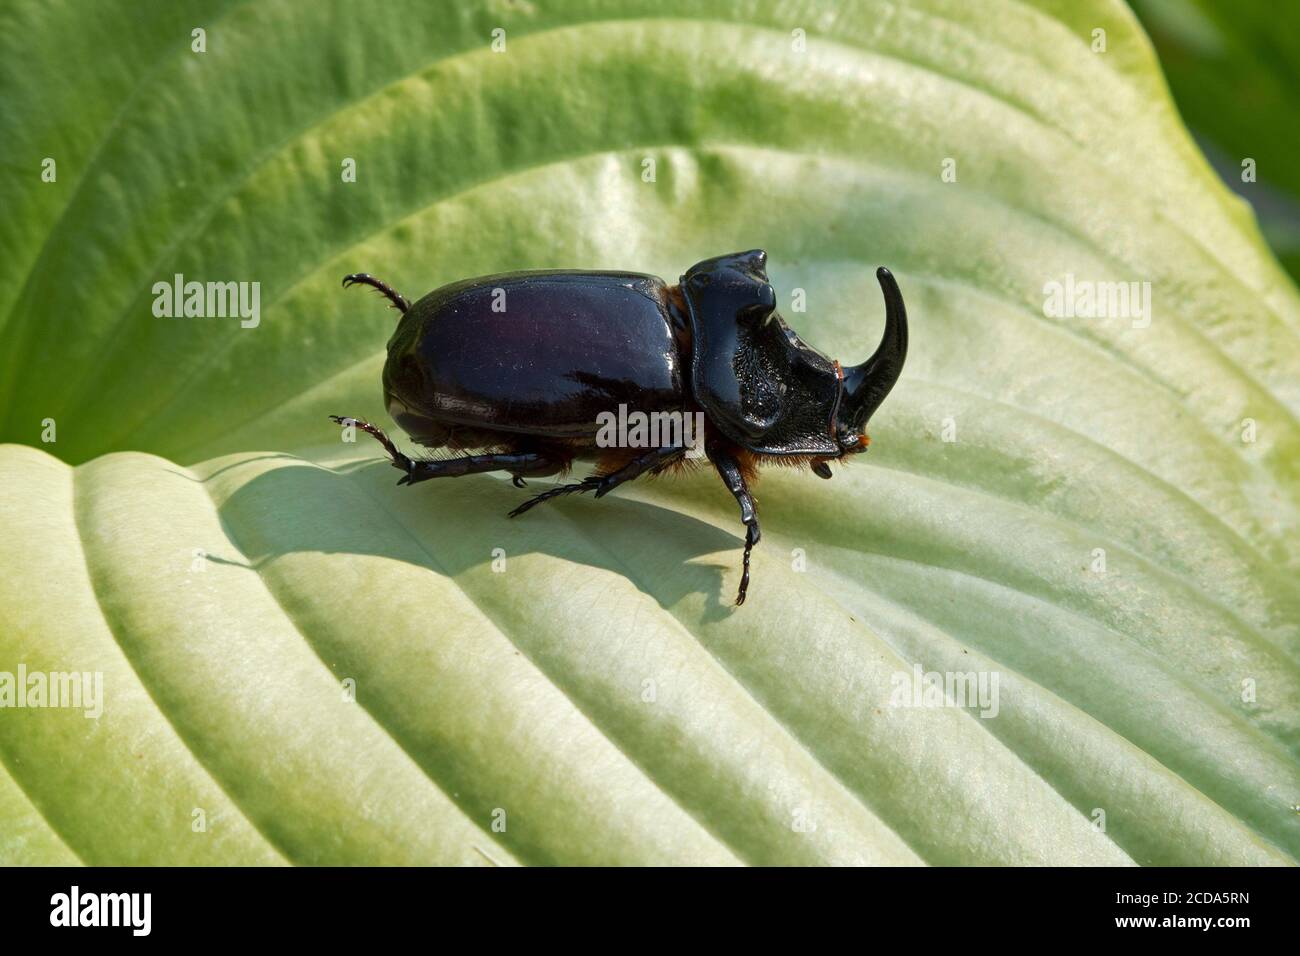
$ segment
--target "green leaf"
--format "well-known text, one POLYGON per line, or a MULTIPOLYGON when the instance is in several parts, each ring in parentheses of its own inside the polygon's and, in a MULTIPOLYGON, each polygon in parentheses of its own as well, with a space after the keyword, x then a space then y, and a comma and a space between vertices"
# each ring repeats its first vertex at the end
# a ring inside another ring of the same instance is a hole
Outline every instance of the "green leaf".
POLYGON ((0 862, 175 863, 1293 863, 1300 854, 1300 554, 1300 296, 1180 125, 1145 36, 1122 5, 1106 2, 733 3, 490 3, 476 9, 390 0, 359 21, 351 3, 248 3, 52 4, 15 0, 0 12, 0 120, 7 174, 0 188, 0 439, 0 670, 100 672, 107 697, 102 717, 56 708, 0 709, 0 862), (375 445, 340 446, 328 413, 384 418, 378 379, 394 314, 368 294, 338 288, 345 272, 378 273, 410 297, 465 276, 530 267, 630 268, 675 277, 696 259, 762 245, 787 319, 826 354, 859 362, 880 334, 876 265, 896 272, 913 322, 905 377, 872 421, 872 451, 829 481, 775 468, 757 486, 763 533, 748 603, 732 609, 741 551, 734 502, 710 472, 634 485, 602 500, 562 500, 507 521, 523 493, 495 475, 397 488, 375 445), (177 274, 200 281, 260 281, 262 320, 154 317, 152 285, 177 274), (1150 282, 1150 319, 1058 317, 1045 307, 1045 286, 1069 275, 1086 282, 1150 282), (999 681, 993 708, 906 706, 915 668, 999 681), (193 28, 207 30, 207 53, 191 52, 193 28), (42 158, 57 160, 57 181, 41 182, 42 158))
POLYGON ((1300 276, 1300 166, 1293 160, 1300 148, 1300 127, 1294 122, 1296 89, 1300 82, 1300 6, 1259 0, 1239 0, 1231 5, 1206 0, 1141 0, 1134 7, 1149 30, 1179 108, 1193 133, 1204 140, 1223 176, 1253 205, 1269 243, 1293 277, 1300 276), (1250 176, 1243 177, 1248 160, 1250 176))

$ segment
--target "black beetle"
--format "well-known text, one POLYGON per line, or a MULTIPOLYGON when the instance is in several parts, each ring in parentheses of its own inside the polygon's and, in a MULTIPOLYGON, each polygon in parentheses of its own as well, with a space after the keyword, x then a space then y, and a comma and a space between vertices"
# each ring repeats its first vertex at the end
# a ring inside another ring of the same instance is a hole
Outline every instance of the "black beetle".
POLYGON ((596 473, 579 482, 557 485, 510 511, 511 518, 558 495, 594 491, 598 499, 627 481, 688 463, 690 449, 681 438, 640 447, 597 440, 617 408, 660 418, 693 415, 703 423, 702 450, 738 502, 747 529, 737 606, 746 600, 751 550, 761 537, 750 487, 760 463, 805 464, 822 479, 832 477, 828 462, 867 450, 864 426, 901 374, 909 342, 901 291, 887 268, 876 270, 886 304, 885 332, 875 353, 860 365, 844 367, 803 343, 779 316, 762 249, 698 262, 673 287, 655 276, 626 272, 529 271, 466 280, 437 289, 412 305, 386 284, 366 274, 348 275, 342 283, 373 286, 403 314, 388 346, 382 384, 390 416, 423 447, 480 452, 446 459, 410 459, 379 428, 359 419, 331 415, 337 423, 359 427, 381 442, 406 483, 499 470, 509 472, 518 487, 528 477, 565 473, 580 455, 597 458, 596 473))

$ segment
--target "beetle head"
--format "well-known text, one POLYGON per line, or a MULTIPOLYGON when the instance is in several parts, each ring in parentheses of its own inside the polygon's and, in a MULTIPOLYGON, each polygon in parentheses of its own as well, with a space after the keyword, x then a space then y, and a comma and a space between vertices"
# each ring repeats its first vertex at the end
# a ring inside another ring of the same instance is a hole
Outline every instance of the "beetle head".
MULTIPOLYGON (((877 273, 886 294, 887 316, 885 337, 875 355, 861 365, 843 369, 801 340, 776 311, 776 297, 765 270, 766 254, 760 249, 701 261, 686 272, 681 287, 690 312, 693 335, 691 379, 695 397, 721 431, 744 448, 766 455, 835 458, 867 449, 862 429, 898 377, 906 351, 906 321, 896 284, 886 269, 877 273)), ((820 462, 813 469, 824 476, 828 469, 820 462)))
POLYGON ((828 427, 827 415, 841 389, 833 363, 803 343, 776 311, 776 296, 765 271, 766 255, 761 249, 700 261, 682 277, 681 289, 690 313, 692 331, 691 383, 694 396, 718 429, 740 446, 759 453, 786 456, 810 454, 839 456, 828 427))

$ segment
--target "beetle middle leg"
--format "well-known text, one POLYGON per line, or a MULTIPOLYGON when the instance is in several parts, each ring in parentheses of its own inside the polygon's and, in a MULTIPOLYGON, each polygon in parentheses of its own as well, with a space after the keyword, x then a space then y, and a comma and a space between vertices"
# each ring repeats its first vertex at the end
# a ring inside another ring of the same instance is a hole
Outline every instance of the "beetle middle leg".
POLYGON ((726 485, 736 499, 740 507, 742 521, 746 527, 746 536, 742 562, 742 575, 735 604, 740 607, 745 601, 750 580, 751 551, 761 538, 755 502, 746 482, 740 464, 732 454, 716 442, 706 442, 706 453, 726 485))
POLYGON ((620 485, 636 478, 643 474, 668 464, 685 454, 685 446, 667 446, 649 450, 615 471, 602 475, 592 475, 578 482, 558 486, 529 499, 509 513, 508 517, 515 517, 550 499, 569 494, 594 491, 597 498, 603 497, 620 485))
POLYGON ((351 424, 375 438, 389 454, 391 464, 406 474, 397 484, 411 484, 439 477, 453 477, 497 471, 510 472, 518 487, 523 475, 542 476, 561 470, 563 462, 542 452, 527 452, 469 455, 445 460, 414 460, 402 453, 379 427, 360 419, 337 416, 329 416, 337 423, 345 426, 351 424))

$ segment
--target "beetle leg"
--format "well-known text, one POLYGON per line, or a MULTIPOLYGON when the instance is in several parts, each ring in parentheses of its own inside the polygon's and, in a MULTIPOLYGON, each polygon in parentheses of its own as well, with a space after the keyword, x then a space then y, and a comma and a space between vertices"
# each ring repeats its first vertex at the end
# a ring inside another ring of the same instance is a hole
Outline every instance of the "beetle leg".
POLYGON ((633 460, 623 467, 606 475, 592 475, 578 482, 557 486, 526 501, 509 513, 509 517, 515 517, 529 510, 536 505, 553 498, 569 494, 594 491, 597 498, 603 497, 620 485, 636 478, 645 473, 668 463, 683 455, 687 449, 679 445, 653 449, 633 460))
POLYGON ((742 562, 742 576, 736 601, 737 607, 745 602, 750 579, 750 563, 752 550, 761 538, 754 499, 748 488, 738 463, 730 454, 715 446, 705 450, 729 490, 740 505, 741 519, 747 530, 742 562))
POLYGON ((547 475, 559 470, 561 463, 540 452, 481 454, 441 460, 414 460, 406 477, 400 480, 398 484, 411 484, 439 477, 453 477, 497 471, 506 471, 512 475, 512 482, 518 484, 523 474, 536 475, 547 475))
POLYGON ((404 314, 410 307, 407 300, 384 282, 366 273, 346 275, 342 282, 344 289, 355 284, 366 285, 376 289, 388 299, 393 306, 404 314))
POLYGON ((634 459, 622 468, 603 476, 599 476, 599 484, 594 497, 601 498, 620 485, 673 461, 685 454, 686 448, 682 446, 669 446, 653 449, 634 459))
POLYGON ((443 460, 413 460, 401 452, 380 428, 360 419, 336 416, 329 416, 341 426, 351 424, 375 438, 389 454, 392 465, 406 474, 397 484, 411 484, 439 477, 453 477, 495 471, 506 471, 512 474, 514 481, 519 482, 522 474, 543 475, 552 473, 560 468, 560 462, 540 452, 472 455, 443 460))
POLYGON ((599 487, 600 478, 596 476, 591 476, 579 482, 556 486, 527 500, 509 512, 508 517, 515 518, 537 505, 556 497, 574 493, 583 493, 594 490, 599 487))
POLYGON ((409 457, 402 453, 379 427, 359 418, 330 415, 331 420, 342 426, 351 425, 370 435, 380 442, 390 457, 391 464, 395 467, 406 472, 409 477, 413 463, 409 457))

